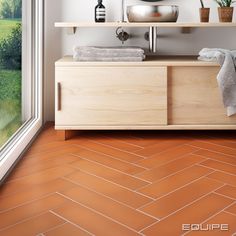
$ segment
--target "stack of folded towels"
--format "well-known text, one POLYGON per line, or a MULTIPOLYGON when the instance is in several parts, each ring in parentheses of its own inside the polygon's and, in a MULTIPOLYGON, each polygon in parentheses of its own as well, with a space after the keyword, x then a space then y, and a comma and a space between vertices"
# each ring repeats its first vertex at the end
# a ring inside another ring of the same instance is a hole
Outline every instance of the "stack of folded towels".
POLYGON ((74 50, 74 54, 73 56, 74 60, 79 61, 102 61, 109 62, 114 61, 118 62, 127 61, 142 61, 145 59, 144 50, 140 48, 134 47, 89 47, 83 46, 85 47, 75 47, 74 50))

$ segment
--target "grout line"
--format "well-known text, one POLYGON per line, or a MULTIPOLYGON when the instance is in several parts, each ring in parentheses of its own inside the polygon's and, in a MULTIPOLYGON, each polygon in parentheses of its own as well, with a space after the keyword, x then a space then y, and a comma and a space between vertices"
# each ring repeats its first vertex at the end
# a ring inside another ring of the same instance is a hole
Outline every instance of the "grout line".
MULTIPOLYGON (((228 154, 224 152, 216 151, 211 149, 199 147, 198 146, 194 146, 194 144, 190 144, 192 143, 188 144, 186 144, 192 147, 194 147, 198 148, 202 150, 205 150, 217 153, 218 154, 222 154, 235 158, 235 155, 231 154, 228 154)), ((218 146, 220 145, 215 145, 218 146)), ((234 150, 236 149, 231 149, 234 150)))
MULTIPOLYGON (((184 146, 189 142, 183 142, 183 143, 172 146, 173 147, 163 148, 165 149, 157 153, 152 154, 149 156, 143 156, 144 160, 145 159, 153 158, 156 154, 157 155, 165 154, 165 152, 172 151, 174 151, 171 149, 175 149, 178 148, 182 146, 184 146)), ((165 140, 160 143, 163 143, 170 142, 169 140, 165 140)), ((191 147, 197 149, 199 148, 193 147, 191 147)), ((146 147, 143 149, 148 148, 150 147, 146 147)), ((157 144, 159 144, 158 142, 157 144)), ((153 146, 152 144, 151 146, 153 146)), ((140 151, 142 151, 141 149, 140 151)))
POLYGON ((233 213, 226 210, 230 207, 228 207, 223 211, 234 216, 236 216, 236 214, 233 213))
MULTIPOLYGON (((40 234, 44 235, 49 232, 56 229, 61 227, 62 226, 67 224, 67 222, 65 222, 63 223, 48 229, 40 234)), ((49 212, 54 215, 50 210, 49 212)), ((57 218, 58 218, 58 217, 57 216, 57 218)), ((37 235, 36 234, 36 236, 37 236, 37 235)))
POLYGON ((25 205, 27 205, 39 200, 41 200, 50 196, 54 195, 56 192, 52 192, 47 194, 46 194, 42 196, 41 196, 38 198, 31 200, 25 202, 17 205, 13 207, 8 208, 4 210, 0 210, 0 214, 4 213, 8 211, 13 210, 16 208, 21 207, 25 205))
POLYGON ((108 219, 120 225, 124 226, 124 227, 129 229, 132 230, 132 231, 138 233, 136 232, 139 232, 134 229, 130 227, 129 226, 122 223, 102 213, 96 210, 81 203, 76 201, 77 200, 71 199, 71 198, 64 195, 60 193, 58 193, 58 194, 67 199, 87 209, 95 213, 108 219))
MULTIPOLYGON (((145 235, 146 234, 142 233, 143 231, 150 227, 151 227, 156 224, 160 222, 155 222, 151 224, 140 230, 139 233, 141 233, 145 235)), ((162 235, 160 236, 165 236, 163 235, 162 235)))
POLYGON ((214 145, 224 148, 228 149, 226 148, 228 148, 232 150, 235 150, 236 152, 236 149, 234 148, 219 144, 220 143, 215 143, 210 141, 204 140, 199 140, 197 141, 201 142, 214 145))
MULTIPOLYGON (((119 161, 130 164, 131 165, 133 165, 141 168, 146 169, 146 168, 139 165, 134 162, 126 160, 121 159, 117 157, 116 157, 106 154, 105 153, 90 149, 90 148, 85 147, 77 145, 76 145, 77 147, 82 149, 85 150, 89 151, 93 153, 97 153, 97 154, 106 156, 119 161)), ((72 153, 73 155, 78 156, 80 155, 76 153, 72 153)), ((140 159, 136 161, 144 160, 144 158, 140 159)))
MULTIPOLYGON (((47 171, 54 168, 62 167, 68 164, 70 164, 74 162, 75 162, 75 160, 71 161, 65 161, 64 163, 52 163, 54 162, 56 161, 54 160, 48 160, 44 162, 53 162, 49 164, 52 164, 52 166, 47 167, 43 167, 43 169, 37 170, 31 173, 29 173, 23 176, 18 176, 17 178, 17 176, 13 178, 11 176, 10 181, 7 182, 9 183, 14 182, 20 180, 22 180, 22 178, 31 177, 29 176, 34 175, 44 171, 47 171)), ((25 167, 25 168, 29 169, 31 167, 25 167)), ((72 155, 68 153, 67 155, 72 155)), ((22 170, 21 168, 21 171, 24 171, 24 169, 22 170)), ((60 158, 60 156, 57 157, 60 158)))
MULTIPOLYGON (((193 155, 195 152, 196 151, 185 154, 181 155, 178 157, 174 158, 174 159, 161 164, 162 165, 158 165, 151 167, 153 168, 148 168, 148 169, 143 171, 139 173, 136 174, 141 174, 145 172, 152 171, 152 170, 166 165, 170 163, 181 159, 184 158, 189 155, 193 155)), ((204 158, 206 160, 203 160, 203 162, 208 159, 204 158)), ((149 159, 144 159, 147 160, 149 159)), ((139 160, 142 161, 144 160, 139 160)), ((201 161, 202 163, 202 160, 201 161)))
POLYGON ((159 222, 160 220, 161 219, 152 215, 142 211, 138 209, 136 209, 137 212, 141 214, 143 214, 156 220, 156 222, 159 222))
POLYGON ((234 200, 235 202, 236 198, 233 198, 223 194, 217 192, 213 192, 216 194, 229 199, 232 200, 234 200))
MULTIPOLYGON (((234 141, 235 137, 230 137, 230 139, 228 139, 225 137, 221 138, 220 137, 220 141, 222 141, 228 143, 234 143, 232 144, 236 143, 236 141, 234 141)), ((214 137, 214 136, 208 134, 208 135, 205 136, 208 138, 215 138, 213 139, 217 138, 217 140, 219 140, 218 137, 214 137)))
MULTIPOLYGON (((88 160, 86 159, 86 161, 93 163, 99 166, 102 166, 115 172, 117 172, 123 175, 129 176, 130 177, 141 181, 146 182, 146 184, 152 183, 152 182, 145 180, 133 175, 126 173, 123 172, 115 169, 111 167, 109 167, 103 164, 98 163, 94 161, 88 160)), ((75 169, 80 169, 80 168, 76 166, 75 169)), ((85 159, 80 158, 83 160, 85 160, 85 159)), ((74 162, 70 163, 73 164, 74 162)), ((74 161, 76 162, 78 161, 74 161)))
MULTIPOLYGON (((225 212, 223 211, 229 207, 234 204, 234 202, 225 207, 221 210, 209 217, 200 223, 200 225, 204 224, 205 223, 213 218, 219 214, 223 212, 225 212)), ((193 231, 189 231, 185 233, 184 232, 183 236, 192 232, 193 231)))
POLYGON ((207 196, 213 193, 225 185, 226 184, 221 184, 223 185, 215 189, 214 190, 207 193, 197 199, 196 199, 193 201, 189 203, 175 211, 168 215, 160 219, 162 220, 160 221, 164 220, 169 217, 173 215, 187 207, 202 199, 207 196))
MULTIPOLYGON (((121 172, 125 174, 129 174, 128 173, 118 169, 116 169, 113 167, 107 165, 103 163, 98 162, 94 160, 92 160, 79 154, 72 154, 72 155, 80 158, 81 159, 89 161, 94 163, 97 164, 104 166, 104 167, 113 169, 121 172)), ((117 159, 115 160, 122 162, 123 162, 124 165, 128 164, 133 167, 134 167, 142 169, 141 172, 134 173, 132 174, 136 174, 140 173, 143 171, 148 170, 149 169, 136 165, 131 164, 133 163, 124 162, 117 159)), ((77 162, 78 160, 76 161, 71 161, 73 162, 77 162)), ((128 165, 126 166, 129 167, 128 165)))
POLYGON ((208 175, 204 178, 206 178, 210 180, 213 180, 219 183, 227 185, 229 185, 223 181, 223 182, 217 179, 216 179, 209 177, 210 174, 215 173, 217 172, 215 171, 212 172, 208 175))
MULTIPOLYGON (((148 185, 143 186, 137 189, 138 190, 140 190, 146 187, 159 182, 167 178, 175 175, 191 167, 193 167, 193 166, 203 162, 205 161, 208 159, 206 159, 203 161, 203 160, 195 162, 195 163, 180 170, 173 172, 170 174, 169 174, 166 176, 156 180, 154 180, 148 185)), ((164 165, 156 167, 157 168, 150 169, 150 170, 139 173, 136 175, 139 175, 143 173, 153 171, 153 170, 158 168, 161 167, 165 166, 165 163, 164 165)), ((182 158, 184 158, 183 156, 182 158)), ((207 168, 206 166, 205 168, 207 168)))
MULTIPOLYGON (((84 170, 80 170, 79 168, 80 171, 92 176, 102 180, 106 182, 110 182, 109 183, 117 186, 124 189, 142 196, 150 199, 151 200, 155 200, 155 199, 144 194, 140 193, 135 190, 133 190, 129 188, 119 184, 106 179, 100 176, 97 176, 97 175, 84 170)), ((69 178, 67 177, 71 174, 69 174, 63 177, 67 178, 69 178)))
MULTIPOLYGON (((182 189, 200 180, 206 178, 209 173, 208 174, 201 176, 198 178, 192 181, 187 183, 187 184, 180 186, 182 187, 176 188, 176 189, 169 192, 157 198, 156 198, 154 202, 158 201, 159 200, 172 194, 177 191, 182 189)), ((152 204, 153 202, 149 202, 151 203, 148 203, 145 205, 137 209, 139 209, 145 207, 152 204)), ((221 184, 223 184, 222 182, 221 184)))
MULTIPOLYGON (((155 181, 148 185, 144 186, 141 187, 136 190, 139 191, 146 188, 147 187, 151 185, 157 184, 159 182, 163 181, 168 178, 180 173, 185 171, 186 170, 191 168, 198 164, 199 163, 196 163, 192 165, 184 168, 185 169, 182 169, 169 175, 155 181)), ((203 166, 205 167, 201 166, 202 167, 207 169, 207 167, 203 166)), ((212 174, 214 172, 213 170, 212 174)))
POLYGON ((205 167, 211 169, 215 171, 221 172, 229 175, 236 176, 236 175, 233 174, 229 172, 223 171, 219 169, 215 169, 211 167, 207 166, 206 166, 202 164, 204 162, 200 163, 195 164, 202 167, 205 167))
POLYGON ((40 213, 33 216, 28 217, 24 219, 10 225, 6 226, 2 228, 0 228, 0 233, 3 231, 8 230, 8 229, 16 226, 20 224, 28 221, 32 219, 36 218, 49 212, 49 210, 44 210, 46 211, 40 212, 40 213))
MULTIPOLYGON (((144 159, 144 157, 133 152, 126 151, 124 150, 109 146, 102 144, 99 143, 99 144, 95 142, 93 142, 89 140, 86 142, 90 142, 98 144, 100 146, 102 146, 108 148, 112 150, 112 149, 117 150, 124 153, 130 154, 134 156, 140 157, 140 158, 144 159)), ((83 147, 83 146, 79 144, 74 144, 77 146, 79 146, 86 149, 86 147, 83 147)), ((95 152, 102 153, 102 152, 94 150, 93 151, 95 152)), ((89 149, 91 150, 90 147, 89 149)))
POLYGON ((67 223, 71 224, 76 227, 87 233, 92 236, 96 236, 85 229, 74 223, 69 220, 58 214, 52 210, 49 211, 49 212, 58 217, 66 221, 65 225, 67 223))
MULTIPOLYGON (((134 147, 138 148, 142 150, 143 148, 140 146, 134 144, 128 143, 119 139, 115 138, 111 138, 111 137, 103 135, 100 136, 105 138, 103 139, 107 139, 106 141, 110 142, 109 141, 113 142, 113 141, 112 139, 116 139, 114 141, 119 141, 120 142, 134 147)), ((100 141, 94 141, 93 139, 89 138, 88 138, 89 140, 95 143, 101 144, 114 148, 111 144, 107 144, 100 141)), ((123 151, 124 150, 120 148, 116 148, 118 149, 123 151)), ((140 151, 138 150, 134 150, 134 152, 136 151, 140 151)), ((128 149, 127 151, 129 152, 128 149)))
POLYGON ((205 156, 201 154, 195 154, 195 155, 208 159, 206 160, 210 160, 218 162, 225 164, 230 165, 236 168, 236 164, 229 163, 221 160, 215 159, 214 158, 205 156))
MULTIPOLYGON (((26 180, 30 178, 30 176, 33 176, 41 174, 45 172, 48 172, 50 170, 57 169, 61 167, 68 166, 69 168, 69 165, 67 164, 70 164, 76 161, 73 161, 70 163, 65 163, 61 166, 55 166, 51 168, 44 170, 42 170, 36 173, 34 173, 30 175, 21 177, 15 180, 7 181, 6 184, 10 184, 14 183, 13 184, 23 180, 26 179, 26 180)), ((57 178, 51 180, 51 181, 56 179, 57 178)), ((71 155, 73 154, 69 154, 67 155, 71 155)))
MULTIPOLYGON (((88 187, 75 182, 65 178, 66 180, 70 181, 75 184, 90 191, 91 192, 95 193, 99 195, 109 199, 115 202, 128 208, 132 210, 136 211, 136 208, 131 207, 131 206, 119 201, 118 200, 108 196, 96 191, 97 190, 94 190, 88 187)), ((145 213, 143 214, 151 217, 157 220, 159 220, 159 219, 153 216, 151 216, 148 214, 145 213)))

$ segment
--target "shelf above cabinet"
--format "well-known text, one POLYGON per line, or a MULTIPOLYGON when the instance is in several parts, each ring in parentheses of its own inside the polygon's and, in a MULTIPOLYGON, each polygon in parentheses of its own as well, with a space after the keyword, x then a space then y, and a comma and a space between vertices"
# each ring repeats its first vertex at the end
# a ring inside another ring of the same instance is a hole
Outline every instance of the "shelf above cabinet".
POLYGON ((215 22, 209 23, 186 22, 180 22, 174 23, 170 22, 166 23, 154 22, 139 23, 119 22, 107 22, 103 23, 85 22, 56 22, 54 27, 65 28, 69 29, 70 33, 74 33, 76 32, 76 28, 82 28, 80 27, 86 28, 109 27, 113 28, 120 27, 129 27, 133 28, 138 27, 142 28, 143 27, 148 27, 169 28, 185 28, 189 29, 194 28, 206 28, 227 27, 236 27, 236 22, 230 23, 219 23, 215 22))

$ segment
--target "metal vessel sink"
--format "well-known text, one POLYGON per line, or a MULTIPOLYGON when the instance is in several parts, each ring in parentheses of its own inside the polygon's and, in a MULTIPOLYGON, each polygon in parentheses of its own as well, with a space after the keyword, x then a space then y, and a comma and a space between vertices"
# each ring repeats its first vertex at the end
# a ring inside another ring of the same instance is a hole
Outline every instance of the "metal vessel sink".
POLYGON ((127 15, 129 22, 176 22, 178 18, 179 12, 179 7, 175 5, 135 5, 131 6, 127 6, 127 15))

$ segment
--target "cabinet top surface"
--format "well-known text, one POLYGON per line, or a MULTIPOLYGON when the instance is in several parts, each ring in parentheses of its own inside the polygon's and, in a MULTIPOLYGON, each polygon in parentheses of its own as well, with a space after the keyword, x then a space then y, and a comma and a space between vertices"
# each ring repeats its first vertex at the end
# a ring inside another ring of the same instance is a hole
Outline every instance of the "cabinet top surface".
POLYGON ((73 60, 73 56, 66 56, 55 62, 57 63, 54 64, 58 67, 75 66, 218 66, 220 65, 216 62, 211 62, 199 61, 196 56, 148 56, 145 61, 139 62, 80 62, 73 60))

